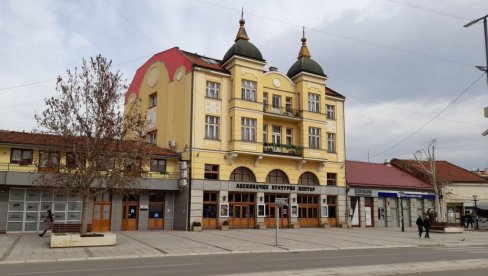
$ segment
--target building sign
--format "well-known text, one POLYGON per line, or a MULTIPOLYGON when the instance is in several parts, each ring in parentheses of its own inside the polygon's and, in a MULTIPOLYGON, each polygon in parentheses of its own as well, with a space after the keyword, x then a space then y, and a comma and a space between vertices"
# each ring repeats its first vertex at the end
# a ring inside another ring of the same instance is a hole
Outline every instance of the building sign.
MULTIPOLYGON (((435 195, 434 194, 430 194, 412 193, 404 193, 401 197, 404 198, 413 198, 424 199, 433 200, 435 199, 435 195)), ((400 197, 400 196, 400 194, 396 192, 378 192, 378 197, 400 197)))
POLYGON ((371 197, 372 195, 372 190, 368 189, 362 189, 356 188, 355 190, 355 194, 356 196, 360 196, 371 197))
POLYGON ((316 187, 310 186, 288 185, 290 184, 264 184, 242 183, 237 183, 235 187, 235 189, 239 190, 243 190, 266 191, 272 191, 295 192, 314 192, 316 191, 316 187))

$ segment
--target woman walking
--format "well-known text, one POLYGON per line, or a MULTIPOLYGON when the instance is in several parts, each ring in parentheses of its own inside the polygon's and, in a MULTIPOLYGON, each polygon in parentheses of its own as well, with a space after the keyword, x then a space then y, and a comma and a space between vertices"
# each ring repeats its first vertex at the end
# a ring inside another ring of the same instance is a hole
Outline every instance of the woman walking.
POLYGON ((38 235, 41 237, 43 237, 47 231, 48 230, 52 229, 52 226, 54 221, 53 216, 51 210, 46 211, 48 212, 46 219, 44 221, 44 232, 41 234, 38 235))
POLYGON ((416 224, 418 227, 418 235, 420 239, 422 237, 423 229, 423 221, 420 215, 419 214, 417 221, 416 220, 416 224))
POLYGON ((423 225, 425 229, 425 236, 423 236, 427 239, 430 239, 429 233, 430 231, 430 225, 429 216, 425 216, 424 220, 423 221, 423 225))

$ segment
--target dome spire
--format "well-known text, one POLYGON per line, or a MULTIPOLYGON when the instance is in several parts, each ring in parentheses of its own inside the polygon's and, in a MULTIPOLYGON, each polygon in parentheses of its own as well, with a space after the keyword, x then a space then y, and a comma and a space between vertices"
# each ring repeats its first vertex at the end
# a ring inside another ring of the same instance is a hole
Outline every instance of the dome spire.
POLYGON ((305 27, 303 27, 303 32, 301 40, 302 44, 298 57, 298 59, 305 57, 306 58, 310 58, 311 56, 311 55, 308 49, 306 42, 307 40, 305 36, 305 27))
POLYGON ((240 26, 238 32, 236 36, 235 41, 236 42, 241 39, 247 41, 249 40, 249 38, 245 29, 244 24, 245 26, 245 21, 243 17, 243 7, 241 13, 241 18, 239 21, 240 26))

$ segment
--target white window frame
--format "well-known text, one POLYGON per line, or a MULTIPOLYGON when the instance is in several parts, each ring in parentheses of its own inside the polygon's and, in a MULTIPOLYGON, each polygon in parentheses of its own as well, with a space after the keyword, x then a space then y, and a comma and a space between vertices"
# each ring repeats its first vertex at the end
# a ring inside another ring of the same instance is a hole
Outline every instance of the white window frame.
POLYGON ((149 108, 151 108, 157 106, 157 93, 152 93, 154 94, 149 95, 149 108))
POLYGON ((241 118, 241 140, 244 141, 252 142, 256 142, 256 125, 257 120, 252 118, 242 117, 241 118))
POLYGON ((310 112, 319 113, 320 113, 320 95, 312 93, 309 93, 308 101, 309 109, 310 112))
POLYGON ((219 139, 220 131, 220 118, 216 116, 214 116, 206 115, 205 126, 205 138, 208 139, 218 140, 219 139))
POLYGON ((320 149, 320 139, 321 129, 319 128, 313 127, 309 127, 309 148, 318 149, 320 149))
POLYGON ((326 109, 327 119, 335 119, 335 106, 331 105, 326 105, 326 109))
POLYGON ((268 141, 268 136, 267 138, 268 130, 268 126, 267 124, 263 124, 263 143, 267 143, 268 141))
POLYGON ((149 132, 148 135, 149 139, 149 143, 152 144, 156 145, 157 143, 157 131, 151 131, 153 132, 149 132))
POLYGON ((207 81, 206 88, 206 97, 215 99, 219 99, 220 95, 220 83, 209 81, 207 81))
POLYGON ((243 80, 242 79, 241 86, 242 84, 241 93, 241 99, 243 100, 256 102, 257 99, 256 94, 257 83, 253 81, 243 80))
POLYGON ((336 152, 336 148, 335 135, 334 133, 327 133, 327 151, 331 153, 335 153, 336 152))
POLYGON ((293 145, 293 129, 291 128, 286 128, 286 144, 291 145, 293 145))

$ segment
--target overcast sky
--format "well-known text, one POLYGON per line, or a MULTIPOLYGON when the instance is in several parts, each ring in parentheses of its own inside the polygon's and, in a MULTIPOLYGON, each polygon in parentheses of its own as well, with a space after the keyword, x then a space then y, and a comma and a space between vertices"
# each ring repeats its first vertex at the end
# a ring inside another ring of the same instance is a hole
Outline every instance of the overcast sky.
POLYGON ((93 0, 89 1, 15 0, 0 2, 0 129, 29 131, 36 128, 34 113, 44 110, 44 98, 55 95, 55 79, 69 68, 81 65, 81 59, 100 54, 112 59, 116 69, 121 70, 129 83, 137 68, 155 53, 177 46, 184 50, 220 59, 232 44, 237 31, 241 7, 244 6, 246 29, 252 43, 258 47, 267 62, 266 68, 274 65, 285 74, 296 59, 299 50, 302 26, 306 27, 309 50, 328 76, 327 86, 346 96, 346 141, 347 159, 378 162, 393 158, 411 158, 416 150, 426 148, 432 139, 436 139, 436 157, 469 169, 488 167, 488 138, 480 135, 488 126, 488 119, 483 117, 483 108, 488 105, 488 86, 485 76, 475 82, 482 74, 474 65, 486 65, 482 24, 476 24, 466 29, 463 25, 488 13, 488 2, 484 0, 380 0, 262 1, 189 0, 167 1, 93 0))

